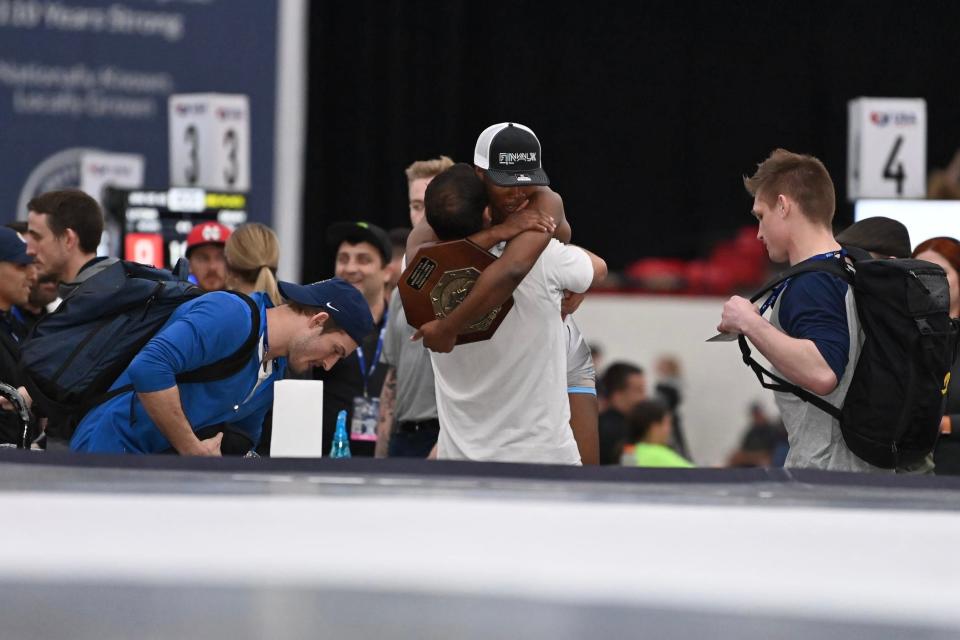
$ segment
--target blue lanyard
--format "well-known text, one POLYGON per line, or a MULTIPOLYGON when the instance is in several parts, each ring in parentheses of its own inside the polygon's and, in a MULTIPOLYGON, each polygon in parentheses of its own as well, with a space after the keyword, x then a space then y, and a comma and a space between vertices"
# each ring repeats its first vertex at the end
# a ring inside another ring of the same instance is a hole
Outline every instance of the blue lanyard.
POLYGON ((22 342, 28 331, 22 310, 13 305, 8 312, 0 311, 0 322, 5 325, 11 338, 17 343, 22 342))
POLYGON ((357 349, 357 353, 363 385, 364 398, 368 398, 368 380, 373 377, 376 368, 381 356, 385 333, 387 328, 388 311, 385 307, 382 322, 383 325, 380 331, 373 361, 368 372, 366 366, 362 345, 358 345, 357 349))
MULTIPOLYGON (((791 279, 787 279, 775 286, 766 300, 761 306, 758 314, 763 315, 768 309, 774 305, 779 296, 788 284, 791 279)), ((847 255, 847 251, 844 247, 837 251, 833 251, 813 256, 808 260, 842 259, 847 255)))

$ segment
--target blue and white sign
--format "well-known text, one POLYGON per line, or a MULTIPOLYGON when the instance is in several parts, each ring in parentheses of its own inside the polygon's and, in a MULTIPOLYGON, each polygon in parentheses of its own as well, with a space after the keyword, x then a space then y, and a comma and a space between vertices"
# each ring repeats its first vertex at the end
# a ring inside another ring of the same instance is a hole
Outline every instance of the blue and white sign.
POLYGON ((50 189, 81 186, 83 158, 95 152, 142 157, 143 186, 162 189, 171 185, 168 134, 168 98, 175 93, 237 94, 244 96, 249 106, 249 173, 239 185, 249 178, 248 211, 252 220, 272 223, 277 89, 278 0, 239 3, 217 0, 0 0, 0 159, 0 223, 26 216, 25 204, 33 195, 50 189))

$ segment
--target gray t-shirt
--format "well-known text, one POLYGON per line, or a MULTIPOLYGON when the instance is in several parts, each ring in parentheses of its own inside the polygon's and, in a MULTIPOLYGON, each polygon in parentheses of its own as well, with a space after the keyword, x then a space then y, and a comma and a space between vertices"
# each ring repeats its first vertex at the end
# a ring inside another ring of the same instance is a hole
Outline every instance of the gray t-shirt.
POLYGON ((568 315, 564 322, 567 333, 567 381, 568 393, 588 393, 596 396, 596 374, 589 345, 584 338, 572 315, 568 315))
POLYGON ((437 418, 437 412, 433 370, 428 349, 424 347, 422 341, 411 342, 410 337, 415 331, 407 322, 398 291, 394 290, 390 298, 388 322, 380 361, 396 369, 397 382, 395 408, 395 420, 399 422, 418 422, 437 418))
MULTIPOLYGON (((774 392, 775 400, 788 435, 789 451, 784 466, 790 468, 807 468, 837 471, 866 472, 879 472, 890 471, 876 467, 861 459, 848 449, 843 439, 838 420, 816 407, 787 392, 774 392)), ((849 341, 848 361, 843 375, 834 391, 822 398, 833 406, 841 408, 855 371, 863 341, 863 335, 859 325, 853 290, 848 287, 845 299, 849 341)), ((773 307, 771 323, 781 331, 779 312, 784 295, 780 295, 773 307)), ((774 369, 777 375, 785 378, 782 373, 774 369)))

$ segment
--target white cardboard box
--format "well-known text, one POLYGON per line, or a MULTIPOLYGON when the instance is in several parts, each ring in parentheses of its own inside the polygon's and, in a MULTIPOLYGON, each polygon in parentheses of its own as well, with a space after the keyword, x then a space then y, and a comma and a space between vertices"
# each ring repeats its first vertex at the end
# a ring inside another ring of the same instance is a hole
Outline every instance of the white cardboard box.
POLYGON ((323 382, 318 380, 291 380, 279 380, 274 385, 274 401, 271 445, 270 456, 275 457, 301 458, 320 457, 325 455, 322 444, 323 382))

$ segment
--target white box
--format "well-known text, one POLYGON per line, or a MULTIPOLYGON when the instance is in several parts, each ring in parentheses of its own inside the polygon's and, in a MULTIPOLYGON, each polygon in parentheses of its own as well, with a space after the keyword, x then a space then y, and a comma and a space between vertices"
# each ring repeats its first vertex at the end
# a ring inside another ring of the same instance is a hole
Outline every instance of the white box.
POLYGON ((274 395, 272 433, 270 457, 306 458, 323 456, 323 382, 316 380, 299 380, 291 379, 274 382, 274 395))
MULTIPOLYGON (((139 154, 115 153, 100 151, 88 151, 83 153, 80 160, 80 189, 104 205, 103 192, 105 187, 109 186, 124 189, 137 189, 143 186, 145 166, 145 157, 139 154)), ((120 256, 121 221, 115 219, 111 216, 105 216, 105 227, 96 254, 100 256, 120 256)))
POLYGON ((204 93, 200 94, 176 94, 169 97, 169 130, 170 186, 201 187, 214 190, 235 191, 248 191, 250 187, 250 118, 249 101, 246 95, 204 93))
POLYGON ((924 198, 926 194, 926 167, 927 121, 925 100, 920 98, 871 98, 861 97, 848 102, 848 199, 852 201, 861 198, 924 198))
POLYGON ((145 163, 144 155, 136 154, 101 152, 85 152, 81 157, 81 170, 80 189, 103 204, 103 189, 107 186, 111 186, 124 189, 137 189, 143 186, 145 163))
POLYGON ((870 217, 884 216, 902 223, 907 229, 912 249, 927 239, 940 236, 960 237, 960 200, 902 200, 880 199, 861 199, 856 202, 854 213, 854 223, 870 217))

